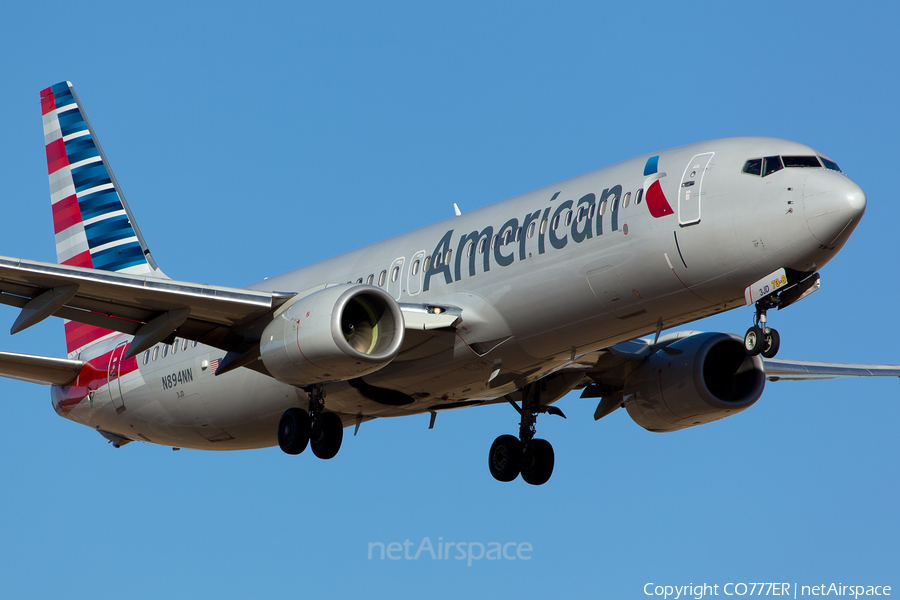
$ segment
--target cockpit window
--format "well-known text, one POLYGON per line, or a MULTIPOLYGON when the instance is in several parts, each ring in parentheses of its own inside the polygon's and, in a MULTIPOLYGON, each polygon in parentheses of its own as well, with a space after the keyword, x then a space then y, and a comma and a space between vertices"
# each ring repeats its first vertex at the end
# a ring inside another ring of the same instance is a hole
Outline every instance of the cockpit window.
POLYGON ((765 157, 763 171, 762 176, 764 177, 782 169, 783 168, 783 164, 780 156, 771 156, 769 157, 765 157))
POLYGON ((744 165, 742 172, 745 173, 758 176, 762 174, 761 173, 762 159, 758 158, 756 159, 752 159, 747 161, 744 165))
POLYGON ((797 167, 814 168, 821 168, 821 164, 816 156, 783 156, 782 158, 784 166, 787 168, 797 167))
POLYGON ((827 169, 833 170, 835 171, 842 172, 838 165, 834 162, 823 157, 819 157, 827 169))

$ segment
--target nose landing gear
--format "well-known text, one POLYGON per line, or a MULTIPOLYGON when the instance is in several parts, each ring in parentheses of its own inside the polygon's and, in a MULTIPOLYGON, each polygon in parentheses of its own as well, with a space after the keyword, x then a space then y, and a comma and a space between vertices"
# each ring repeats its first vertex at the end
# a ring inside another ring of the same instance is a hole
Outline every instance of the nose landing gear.
POLYGON ((778 352, 780 345, 780 337, 777 330, 768 327, 766 313, 768 309, 774 306, 767 302, 768 298, 765 298, 756 303, 756 314, 755 323, 746 333, 744 337, 744 346, 748 355, 752 356, 761 355, 765 358, 773 358, 778 352))

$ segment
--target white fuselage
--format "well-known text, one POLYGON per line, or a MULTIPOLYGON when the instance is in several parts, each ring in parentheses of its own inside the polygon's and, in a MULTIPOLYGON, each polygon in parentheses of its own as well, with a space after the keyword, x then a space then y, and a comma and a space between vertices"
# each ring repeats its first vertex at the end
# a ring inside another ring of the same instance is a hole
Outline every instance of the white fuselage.
MULTIPOLYGON (((785 168, 764 177, 741 172, 748 159, 770 156, 822 156, 805 145, 772 138, 732 138, 710 141, 638 157, 257 283, 252 289, 301 293, 325 284, 366 283, 379 284, 401 303, 450 305, 463 310, 455 332, 407 332, 407 344, 392 363, 364 379, 370 385, 403 392, 408 403, 385 403, 372 400, 344 381, 327 385, 326 409, 340 414, 346 427, 359 419, 415 414, 472 402, 489 402, 561 368, 580 355, 653 332, 660 321, 666 329, 744 304, 744 288, 780 267, 803 273, 816 272, 839 251, 865 210, 865 196, 857 185, 837 171, 821 168, 785 168), (656 181, 671 211, 664 215, 657 195, 652 206, 647 193, 656 181), (656 155, 656 172, 647 174, 656 155)), ((278 418, 288 407, 306 405, 305 392, 245 367, 215 377, 214 361, 225 356, 222 350, 177 340, 175 352, 161 344, 136 358, 136 365, 120 364, 121 349, 131 336, 115 335, 81 352, 97 371, 92 381, 54 389, 54 407, 63 416, 109 433, 171 446, 214 449, 237 449, 275 446, 278 418)))

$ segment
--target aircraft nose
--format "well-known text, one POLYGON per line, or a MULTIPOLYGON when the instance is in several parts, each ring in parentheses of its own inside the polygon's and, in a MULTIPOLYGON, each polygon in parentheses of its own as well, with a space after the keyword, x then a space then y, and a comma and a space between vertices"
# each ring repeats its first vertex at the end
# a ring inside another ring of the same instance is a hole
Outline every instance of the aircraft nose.
POLYGON ((822 170, 813 172, 807 177, 803 187, 803 201, 805 217, 810 231, 818 241, 829 246, 834 246, 840 237, 848 235, 853 230, 865 211, 866 197, 862 189, 847 177, 835 171, 822 170))

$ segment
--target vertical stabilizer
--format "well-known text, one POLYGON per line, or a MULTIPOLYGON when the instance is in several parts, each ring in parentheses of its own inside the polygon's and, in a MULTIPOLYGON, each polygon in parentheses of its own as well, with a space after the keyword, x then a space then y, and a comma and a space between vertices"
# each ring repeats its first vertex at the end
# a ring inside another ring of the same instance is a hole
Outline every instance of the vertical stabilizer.
MULTIPOLYGON (((60 264, 140 275, 165 278, 152 257, 71 83, 62 82, 41 91, 41 103, 57 255, 60 264)), ((107 330, 72 322, 66 322, 66 335, 69 355, 75 354, 88 344, 111 333, 107 330)))

